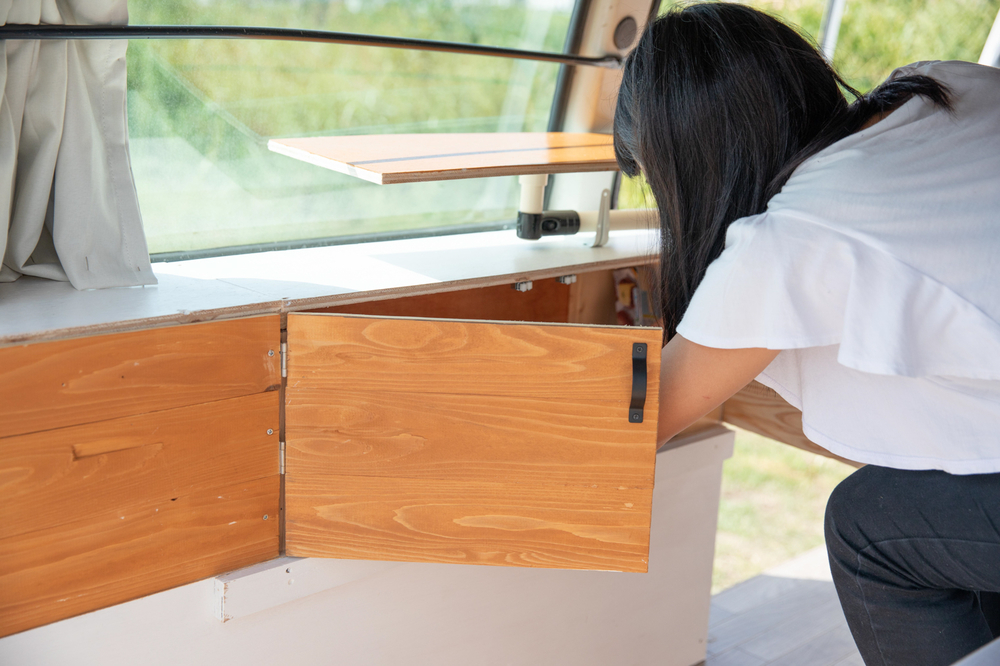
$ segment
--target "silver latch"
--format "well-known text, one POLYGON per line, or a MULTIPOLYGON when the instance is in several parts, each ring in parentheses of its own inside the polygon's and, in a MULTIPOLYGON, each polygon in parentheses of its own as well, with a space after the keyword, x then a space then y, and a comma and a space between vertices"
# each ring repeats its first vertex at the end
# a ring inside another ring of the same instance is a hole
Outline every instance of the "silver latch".
POLYGON ((282 342, 280 345, 281 365, 281 377, 286 379, 287 375, 287 358, 288 354, 287 349, 287 343, 282 342))
POLYGON ((284 475, 285 471, 286 446, 284 441, 279 442, 279 474, 284 475))

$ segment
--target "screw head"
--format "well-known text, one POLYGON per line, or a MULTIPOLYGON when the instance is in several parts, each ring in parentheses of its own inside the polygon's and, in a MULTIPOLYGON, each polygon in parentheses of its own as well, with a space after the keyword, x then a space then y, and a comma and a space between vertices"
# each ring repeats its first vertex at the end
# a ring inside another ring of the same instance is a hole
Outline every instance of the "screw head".
POLYGON ((644 350, 644 346, 641 345, 636 347, 637 352, 642 353, 644 350))
POLYGON ((263 520, 268 520, 268 515, 265 514, 263 517, 263 520))
POLYGON ((268 352, 268 356, 271 357, 275 356, 274 355, 274 350, 269 350, 268 352))

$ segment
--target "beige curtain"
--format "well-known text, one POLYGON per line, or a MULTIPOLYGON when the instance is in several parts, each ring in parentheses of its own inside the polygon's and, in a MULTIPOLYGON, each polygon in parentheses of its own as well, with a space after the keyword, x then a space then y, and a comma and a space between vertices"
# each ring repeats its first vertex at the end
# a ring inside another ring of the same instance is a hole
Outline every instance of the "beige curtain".
MULTIPOLYGON (((6 56, 0 60, 0 85, 4 93, 0 105, 0 209, 6 217, 6 233, 0 236, 0 282, 9 282, 26 275, 70 282, 77 289, 154 284, 129 159, 127 134, 125 40, 75 41, 2 41, 6 56)), ((127 0, 0 0, 0 22, 28 24, 127 24, 127 0)))

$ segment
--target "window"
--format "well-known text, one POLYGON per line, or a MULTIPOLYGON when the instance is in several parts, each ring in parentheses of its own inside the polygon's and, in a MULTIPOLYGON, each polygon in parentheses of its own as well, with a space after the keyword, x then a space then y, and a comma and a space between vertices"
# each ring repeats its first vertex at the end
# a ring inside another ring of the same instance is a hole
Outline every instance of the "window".
MULTIPOLYGON (((313 135, 454 132, 545 131, 559 65, 527 61, 347 45, 245 40, 132 40, 128 54, 128 107, 132 164, 150 252, 161 259, 218 248, 337 239, 510 222, 516 217, 517 185, 513 177, 407 185, 377 186, 268 152, 268 138, 313 135)), ((130 23, 244 25, 305 28, 467 42, 536 50, 563 51, 573 0, 181 0, 129 0, 130 23)))
MULTIPOLYGON (((964 60, 976 63, 1000 4, 997 0, 955 0, 944 2, 937 0, 847 0, 837 42, 834 65, 850 85, 864 92, 878 85, 896 68, 916 61, 929 60, 964 60)), ((770 13, 795 26, 804 34, 814 40, 819 38, 822 19, 828 0, 746 0, 746 4, 770 13)), ((664 1, 660 6, 663 11, 677 3, 664 1)))

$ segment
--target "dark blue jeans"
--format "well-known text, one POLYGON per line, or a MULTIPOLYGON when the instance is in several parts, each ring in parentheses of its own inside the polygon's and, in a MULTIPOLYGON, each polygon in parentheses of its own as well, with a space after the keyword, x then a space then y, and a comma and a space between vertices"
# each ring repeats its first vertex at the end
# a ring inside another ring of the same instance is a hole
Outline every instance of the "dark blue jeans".
POLYGON ((851 631, 867 666, 946 666, 1000 635, 1000 474, 959 476, 936 471, 902 471, 867 465, 846 479, 832 493, 826 513, 826 537, 833 578, 851 631))

